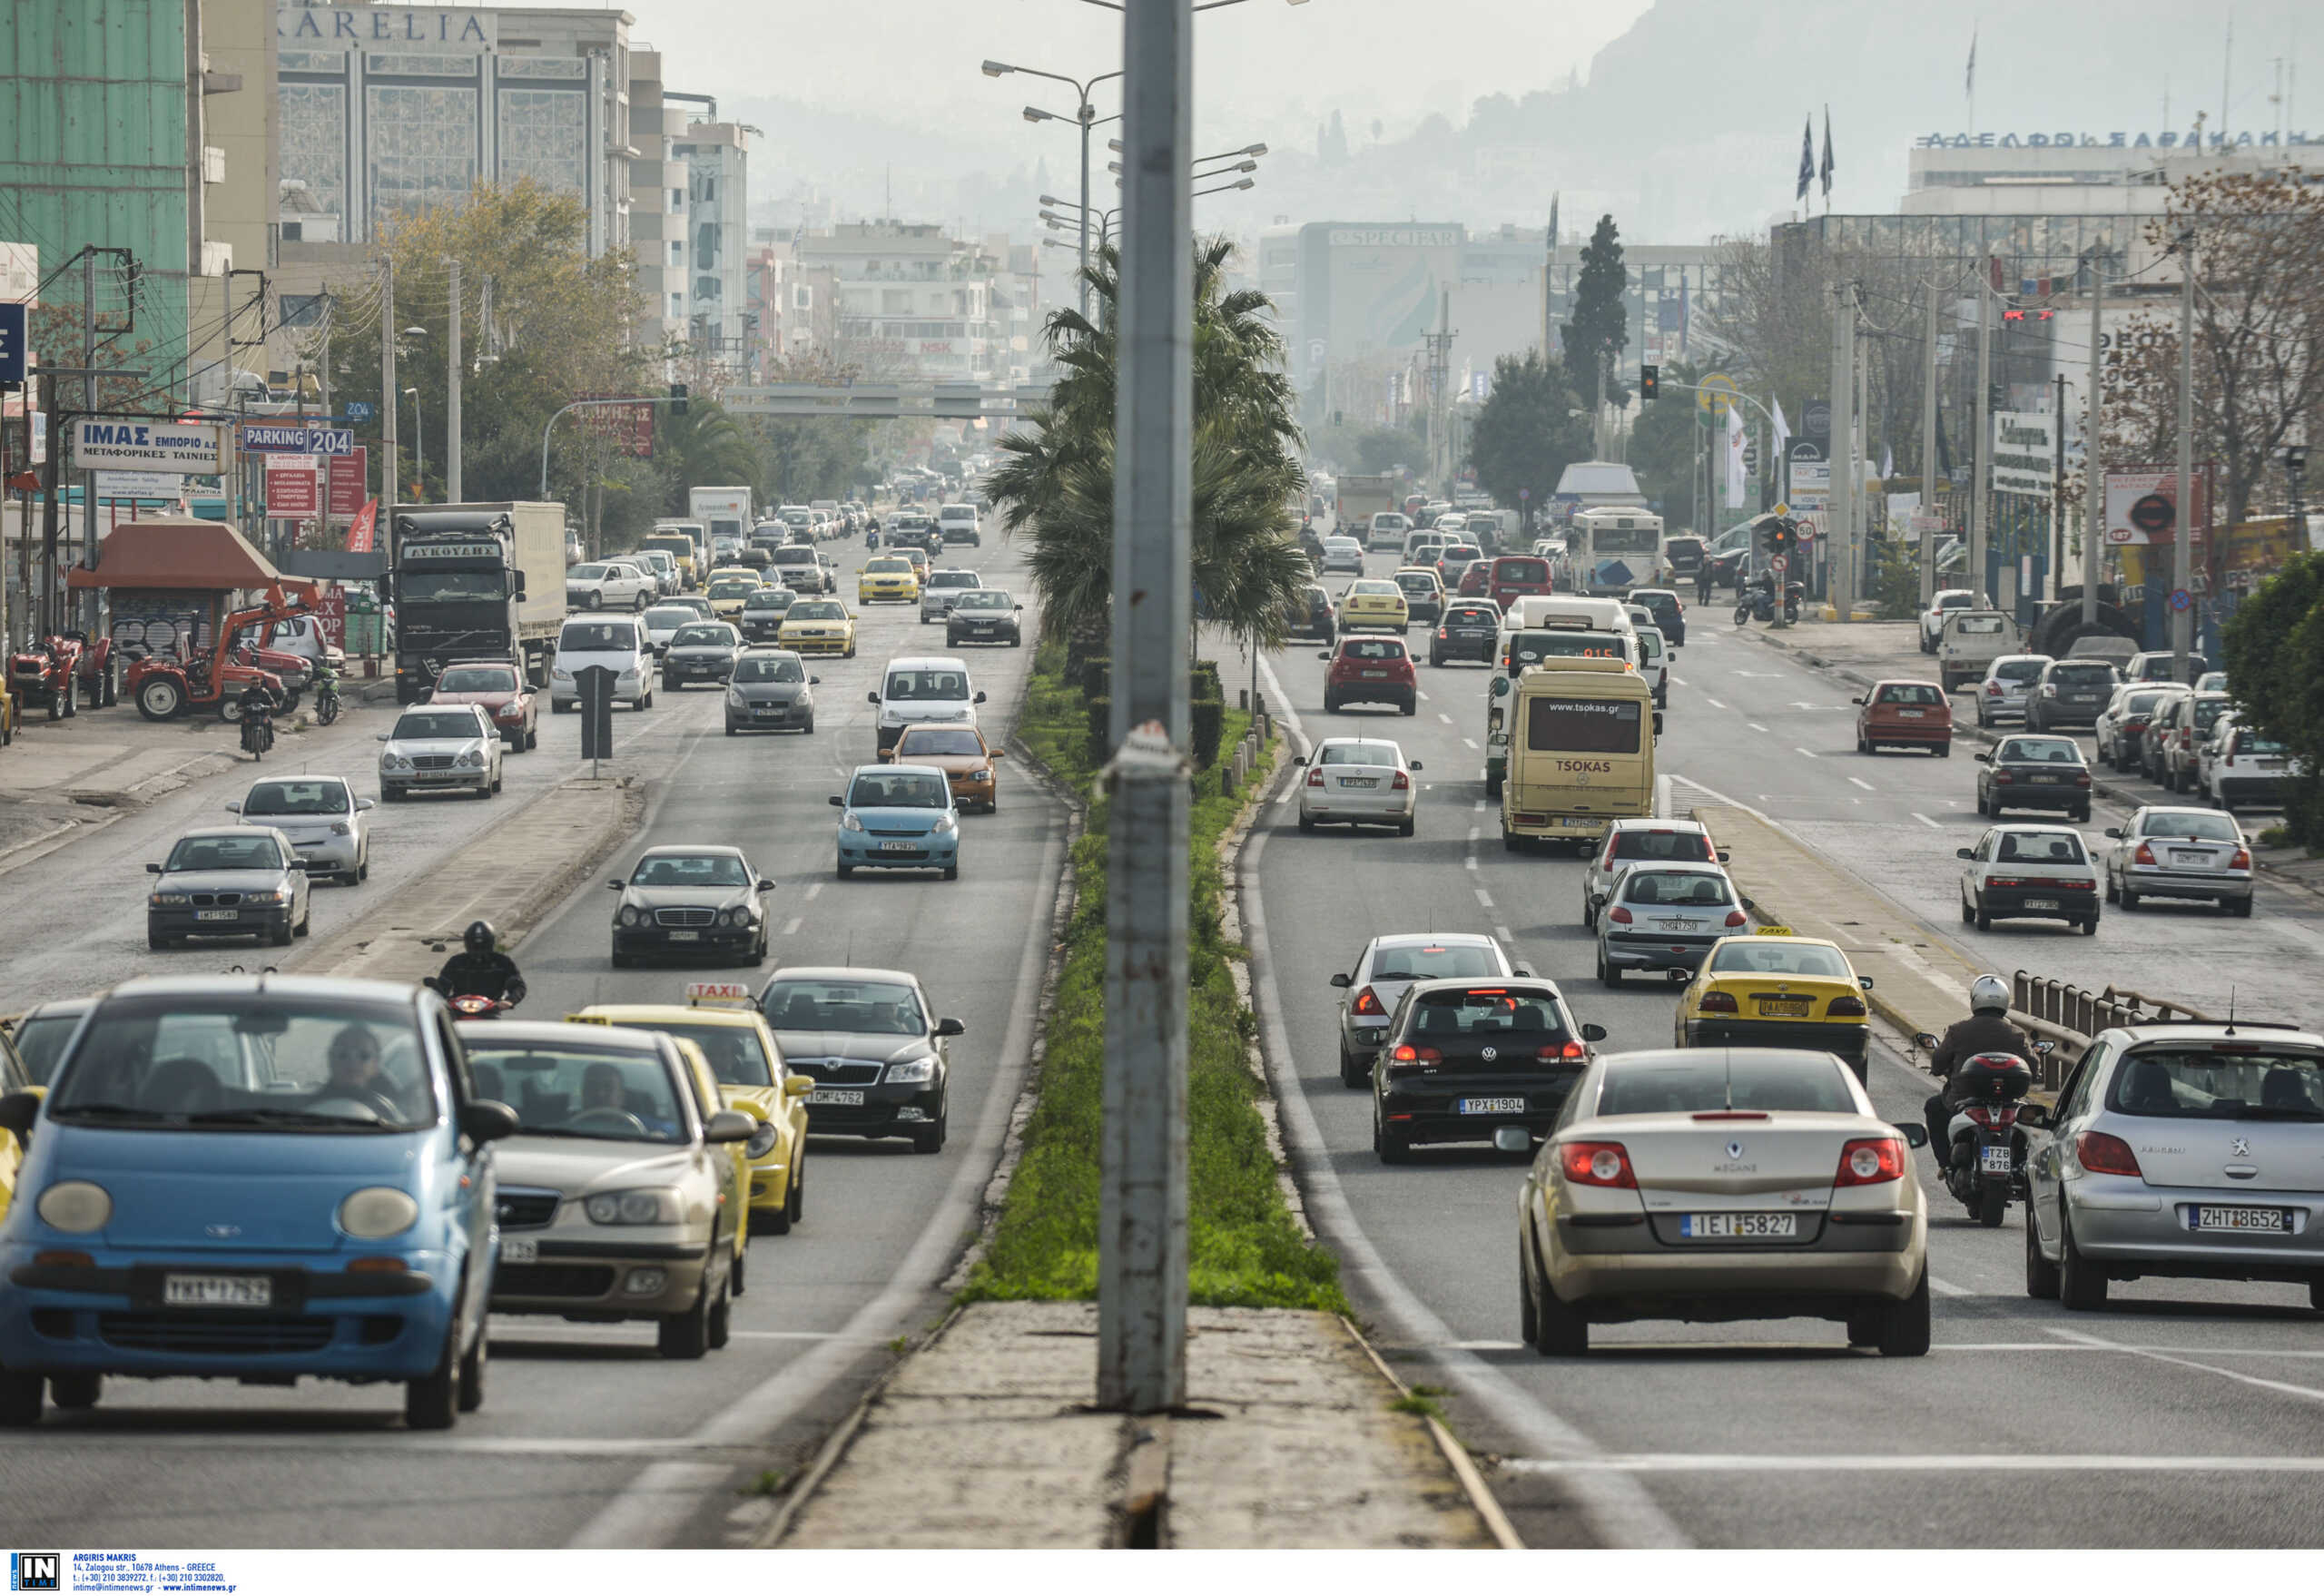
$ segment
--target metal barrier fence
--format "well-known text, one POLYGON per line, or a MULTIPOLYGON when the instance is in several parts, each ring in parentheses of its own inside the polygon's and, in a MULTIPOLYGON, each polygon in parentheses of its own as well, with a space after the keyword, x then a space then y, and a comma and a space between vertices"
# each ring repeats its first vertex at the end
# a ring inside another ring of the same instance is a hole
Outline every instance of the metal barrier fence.
POLYGON ((2095 994, 2064 982, 2020 970, 2013 977, 2013 1017, 2038 1036, 2048 1036, 2063 1046, 2043 1061, 2043 1088, 2055 1090, 2091 1039, 2110 1028, 2184 1022, 2213 1022, 2213 1017, 2193 1007, 2111 986, 2095 994))

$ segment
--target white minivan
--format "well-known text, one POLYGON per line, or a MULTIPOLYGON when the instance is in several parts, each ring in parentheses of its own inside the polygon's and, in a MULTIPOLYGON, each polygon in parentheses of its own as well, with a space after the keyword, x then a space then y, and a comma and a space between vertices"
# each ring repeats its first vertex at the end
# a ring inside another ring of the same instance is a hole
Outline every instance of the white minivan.
POLYGON ((975 506, 957 503, 940 506, 937 516, 937 527, 944 545, 965 543, 973 547, 980 547, 980 515, 975 506))
POLYGON ((650 707, 653 699, 654 655, 643 616, 590 616, 567 619, 560 633, 551 675, 552 713, 564 713, 577 708, 580 702, 579 672, 602 665, 616 673, 613 696, 640 710, 650 707))
POLYGON ((884 669, 881 688, 868 695, 869 702, 879 707, 876 748, 881 752, 892 746, 908 725, 927 723, 977 723, 976 705, 985 703, 986 694, 974 689, 966 663, 958 656, 901 656, 891 659, 884 669))

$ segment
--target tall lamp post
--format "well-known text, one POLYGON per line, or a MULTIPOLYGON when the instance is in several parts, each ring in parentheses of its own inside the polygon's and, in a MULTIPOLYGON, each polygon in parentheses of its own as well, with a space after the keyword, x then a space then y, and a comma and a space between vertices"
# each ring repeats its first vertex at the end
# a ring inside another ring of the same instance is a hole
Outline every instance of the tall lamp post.
POLYGON ((2302 480, 2308 450, 2306 445, 2288 445, 2283 451, 2283 463, 2287 474, 2292 529, 2296 542, 2295 552, 2304 552, 2309 540, 2302 489, 2302 480))
MULTIPOLYGON (((1098 123, 1089 94, 1098 84, 1125 75, 1120 70, 1095 75, 1086 80, 988 59, 981 64, 982 74, 995 79, 1013 72, 1064 84, 1076 90, 1077 108, 1070 119, 1028 104, 1023 110, 1026 120, 1034 123, 1050 120, 1070 120, 1078 126, 1080 143, 1080 206, 1081 215, 1079 268, 1085 274, 1088 264, 1089 138, 1091 131, 1098 123)), ((1080 309, 1087 319, 1088 288, 1085 278, 1081 284, 1080 309)))
POLYGON ((415 415, 414 454, 415 461, 414 503, 424 503, 424 417, 422 413, 420 391, 417 387, 403 389, 403 393, 413 399, 415 415))

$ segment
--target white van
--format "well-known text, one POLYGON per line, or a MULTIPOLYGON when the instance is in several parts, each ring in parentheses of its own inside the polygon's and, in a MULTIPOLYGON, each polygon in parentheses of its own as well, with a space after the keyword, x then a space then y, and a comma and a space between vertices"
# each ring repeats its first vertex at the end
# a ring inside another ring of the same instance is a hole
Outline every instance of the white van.
POLYGON ((1937 646, 1941 681, 1946 692, 1982 679, 1994 660, 2021 652, 2022 635, 2013 615, 1999 609, 1965 608, 1947 611, 1937 646))
POLYGON ((594 616, 566 619, 560 633, 550 677, 552 713, 562 713, 579 707, 578 672, 601 665, 616 673, 613 696, 640 710, 650 707, 653 699, 654 655, 642 616, 594 616))
POLYGON ((962 503, 940 506, 937 516, 937 527, 944 545, 964 543, 973 547, 981 547, 979 512, 974 506, 962 503))
POLYGON ((868 701, 880 708, 876 730, 878 751, 891 747, 908 725, 932 722, 977 723, 976 706, 987 701, 985 693, 975 690, 964 660, 956 656, 901 656, 891 659, 883 671, 881 689, 868 694, 868 701))

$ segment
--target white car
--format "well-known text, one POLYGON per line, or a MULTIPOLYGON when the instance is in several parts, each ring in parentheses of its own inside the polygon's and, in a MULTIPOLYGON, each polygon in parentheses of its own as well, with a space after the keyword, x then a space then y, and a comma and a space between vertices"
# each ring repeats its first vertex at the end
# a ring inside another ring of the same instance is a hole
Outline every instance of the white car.
POLYGON ((2222 739, 2216 734, 2207 748, 2201 770, 2200 785, 2202 793, 2218 807, 2232 813, 2240 803, 2263 808, 2281 808, 2289 782, 2299 767, 2284 744, 2237 721, 2222 739))
POLYGON ((641 617, 650 646, 657 655, 665 650, 672 636, 682 627, 706 618, 690 606, 672 604, 656 606, 646 610, 641 617))
POLYGON ((642 566, 655 576, 660 593, 665 595, 677 591, 682 586, 682 575, 674 555, 667 550, 656 548, 638 551, 621 557, 624 562, 642 566))
POLYGON ((592 562, 569 567, 566 575, 567 606, 586 609, 615 608, 644 610, 660 596, 660 582, 647 568, 624 561, 592 562))
POLYGON ((979 513, 975 507, 965 504, 948 504, 940 507, 935 521, 943 544, 965 543, 973 547, 980 547, 979 513))
POLYGON ((1953 610, 1976 607, 1976 595, 1969 589, 1939 589, 1933 595, 1931 606, 1920 612, 1918 622, 1920 651, 1926 655, 1935 654, 1941 639, 1947 613, 1953 610))
POLYGON ((324 635, 320 618, 307 614, 277 621, 271 629, 266 646, 273 650, 298 655, 308 661, 310 667, 318 667, 325 662, 343 670, 344 651, 330 644, 324 635))
POLYGON ((1966 862, 1960 877, 1960 909, 1962 921, 1986 931, 1996 919, 2059 919, 2094 937, 2100 915, 2100 874, 2079 832, 2065 826, 2025 823, 1990 826, 1974 846, 1955 851, 1966 862))
POLYGON ((1640 650, 1639 672, 1649 684, 1656 706, 1668 706, 1669 650, 1659 627, 1651 624, 1652 616, 1647 614, 1647 618, 1637 623, 1636 631, 1640 650))
POLYGON ((301 775, 294 777, 270 777, 254 782, 242 799, 225 803, 226 811, 242 817, 243 823, 273 827, 286 837, 307 865, 310 882, 328 873, 345 884, 353 885, 369 877, 369 824, 364 816, 374 807, 374 799, 356 796, 347 780, 334 775, 301 775))
POLYGON ((1419 790, 1412 776, 1422 768, 1418 760, 1407 760, 1399 744, 1387 738, 1329 737, 1317 744, 1312 755, 1295 762, 1306 771, 1299 785, 1297 823, 1301 832, 1313 832, 1318 823, 1393 825, 1404 837, 1413 833, 1419 790))
POLYGON ((2150 897, 2209 901, 2230 914, 2248 918, 2253 909, 2253 862, 2240 824, 2232 816, 2199 809, 2157 805, 2134 810, 2122 826, 2107 829, 2113 846, 2107 863, 2106 897, 2132 911, 2150 897))
POLYGON ((1353 537, 1334 536, 1322 539, 1323 554, 1322 572, 1328 573, 1337 570, 1351 571, 1360 575, 1364 569, 1364 548, 1363 544, 1353 537))
POLYGON ((946 568, 930 572, 921 586, 920 618, 921 625, 944 620, 961 594, 980 588, 984 585, 977 572, 959 568, 946 568))
POLYGON ((1333 975, 1331 984, 1344 992, 1339 1003, 1339 1075, 1344 1087, 1365 1085, 1374 1058, 1385 1038, 1390 1019, 1405 991, 1416 981, 1441 979, 1532 977, 1531 968, 1512 961, 1496 938, 1482 933, 1432 932, 1387 934, 1371 940, 1350 971, 1333 975))
POLYGON ((416 705, 404 711, 389 732, 378 734, 383 747, 378 762, 382 802, 399 802, 419 792, 467 791, 487 799, 501 790, 504 743, 487 712, 476 704, 416 705))
POLYGON ((655 656, 642 618, 567 618, 561 630, 551 675, 551 706, 553 714, 576 709, 580 702, 579 671, 601 665, 615 673, 613 696, 641 710, 651 706, 655 656))

